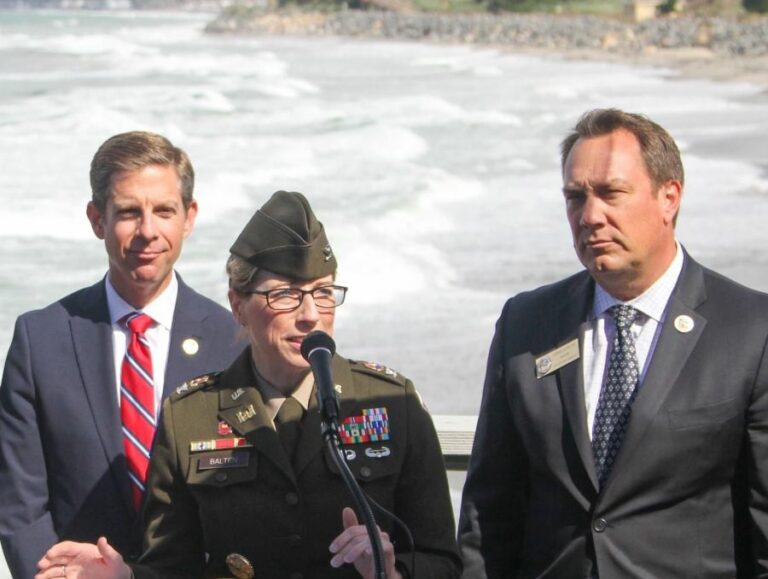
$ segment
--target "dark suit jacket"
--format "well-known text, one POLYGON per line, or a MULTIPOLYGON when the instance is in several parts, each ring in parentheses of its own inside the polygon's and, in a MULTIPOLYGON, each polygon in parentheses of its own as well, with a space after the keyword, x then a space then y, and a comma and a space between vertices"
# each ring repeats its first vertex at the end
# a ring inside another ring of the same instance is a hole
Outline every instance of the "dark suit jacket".
MULTIPOLYGON (((343 507, 354 503, 321 437, 320 415, 312 395, 292 465, 284 450, 254 381, 248 349, 226 372, 172 396, 165 403, 162 422, 151 464, 145 516, 147 523, 144 554, 133 570, 137 579, 180 577, 232 577, 224 561, 234 552, 249 559, 258 579, 301 577, 308 579, 360 578, 349 564, 336 570, 330 566, 329 544, 343 529, 341 515, 343 507), (236 437, 246 437, 249 448, 191 452, 190 443, 236 437), (230 426, 232 433, 221 433, 221 422, 230 426)), ((418 579, 458 579, 460 570, 452 511, 442 457, 433 425, 410 381, 381 367, 373 368, 335 356, 332 373, 341 390, 340 416, 360 416, 364 409, 385 407, 388 413, 390 440, 347 445, 348 464, 364 491, 380 505, 399 516, 411 530, 415 544, 418 579)), ((377 523, 393 537, 400 564, 410 567, 408 541, 389 518, 377 512, 377 523)))
POLYGON ((738 577, 768 576, 768 362, 765 355, 768 336, 768 296, 740 286, 697 264, 686 255, 683 271, 670 300, 659 339, 633 407, 629 427, 609 479, 599 493, 587 427, 581 358, 538 380, 533 363, 538 356, 578 337, 581 353, 585 321, 592 305, 594 283, 586 272, 507 301, 491 349, 478 429, 464 492, 459 535, 467 578, 551 577, 555 578, 588 577, 594 560, 601 578, 725 578, 738 577), (683 314, 695 322, 688 333, 675 329, 675 320, 683 314))
MULTIPOLYGON (((131 501, 115 382, 111 329, 103 281, 74 293, 44 309, 19 316, 5 366, 0 393, 0 539, 11 572, 16 579, 30 579, 36 573, 36 562, 52 544, 64 539, 93 542, 102 534, 127 557, 139 553, 141 532, 131 501)), ((237 340, 237 327, 227 310, 196 293, 180 280, 172 328, 165 380, 166 394, 190 377, 227 366, 243 347, 237 340), (191 336, 199 342, 199 350, 193 357, 183 353, 180 343, 191 336)))

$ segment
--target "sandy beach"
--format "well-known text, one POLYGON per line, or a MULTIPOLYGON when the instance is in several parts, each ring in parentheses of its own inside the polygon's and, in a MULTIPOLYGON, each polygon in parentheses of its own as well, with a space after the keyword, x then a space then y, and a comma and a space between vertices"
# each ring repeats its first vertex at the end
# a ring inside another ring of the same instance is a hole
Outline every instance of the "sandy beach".
POLYGON ((541 55, 557 55, 570 60, 590 60, 618 62, 636 65, 659 67, 672 70, 679 74, 681 78, 699 78, 723 82, 742 82, 758 85, 764 88, 764 94, 768 97, 768 56, 735 56, 719 54, 709 49, 693 47, 689 48, 650 50, 643 53, 613 53, 608 50, 597 49, 576 49, 565 52, 542 49, 521 49, 525 52, 541 55))

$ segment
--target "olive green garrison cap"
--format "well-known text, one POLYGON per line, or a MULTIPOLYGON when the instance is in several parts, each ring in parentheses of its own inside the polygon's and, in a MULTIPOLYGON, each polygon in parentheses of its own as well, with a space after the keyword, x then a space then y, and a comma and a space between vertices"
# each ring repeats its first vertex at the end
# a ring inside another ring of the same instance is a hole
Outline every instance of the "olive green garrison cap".
POLYGON ((308 280, 336 273, 337 263, 322 224, 316 218, 308 201, 301 193, 295 192, 277 191, 271 197, 252 217, 230 249, 231 253, 242 258, 252 265, 296 280, 308 280))

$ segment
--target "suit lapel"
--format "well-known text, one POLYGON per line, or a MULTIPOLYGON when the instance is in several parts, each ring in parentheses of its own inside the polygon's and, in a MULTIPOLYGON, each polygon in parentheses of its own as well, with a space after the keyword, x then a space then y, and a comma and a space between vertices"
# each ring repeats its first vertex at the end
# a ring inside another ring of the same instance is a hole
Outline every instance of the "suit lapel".
POLYGON ((211 351, 208 335, 204 330, 208 309, 204 307, 198 295, 177 275, 178 283, 178 293, 174 311, 164 383, 163 398, 171 394, 175 388, 188 379, 208 371, 216 365, 209 364, 209 358, 211 351), (190 340, 189 346, 197 346, 196 351, 184 347, 186 340, 190 340))
POLYGON ((625 470, 631 472, 629 466, 632 455, 669 394, 670 389, 677 384, 681 373, 687 362, 706 325, 706 320, 694 310, 706 299, 702 268, 686 254, 684 267, 675 289, 671 295, 659 336, 643 382, 633 405, 628 428, 620 451, 612 469, 612 475, 605 484, 607 490, 614 478, 620 478, 625 470), (693 328, 686 333, 675 328, 675 321, 681 316, 689 316, 693 321, 693 328))
POLYGON ((112 330, 106 298, 104 280, 92 287, 84 295, 79 314, 70 319, 71 332, 75 354, 85 392, 98 435, 104 449, 106 457, 126 505, 134 512, 125 462, 115 375, 112 330))
POLYGON ((221 378, 221 390, 219 394, 219 418, 224 420, 239 434, 244 437, 257 449, 259 453, 274 464, 295 486, 296 478, 288 457, 273 426, 272 421, 259 391, 251 368, 250 349, 246 349, 238 358, 229 369, 225 371, 221 378))
POLYGON ((593 485, 597 490, 597 479, 587 425, 586 406, 584 395, 583 364, 584 338, 586 323, 593 299, 594 287, 590 277, 585 273, 570 290, 558 317, 558 346, 575 338, 579 339, 579 359, 574 363, 567 364, 558 371, 558 386, 578 454, 593 485))

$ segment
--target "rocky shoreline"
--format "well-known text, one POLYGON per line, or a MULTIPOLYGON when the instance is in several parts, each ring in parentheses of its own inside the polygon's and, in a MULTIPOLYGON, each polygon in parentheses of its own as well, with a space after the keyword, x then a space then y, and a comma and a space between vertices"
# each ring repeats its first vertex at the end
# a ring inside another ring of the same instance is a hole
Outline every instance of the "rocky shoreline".
POLYGON ((566 58, 619 60, 675 68, 685 75, 752 82, 768 87, 768 17, 735 18, 729 17, 689 17, 657 18, 638 23, 597 17, 536 14, 451 14, 345 10, 325 13, 300 11, 270 12, 234 6, 223 11, 206 29, 210 33, 335 36, 459 43, 501 47, 511 50, 561 55, 566 58))

